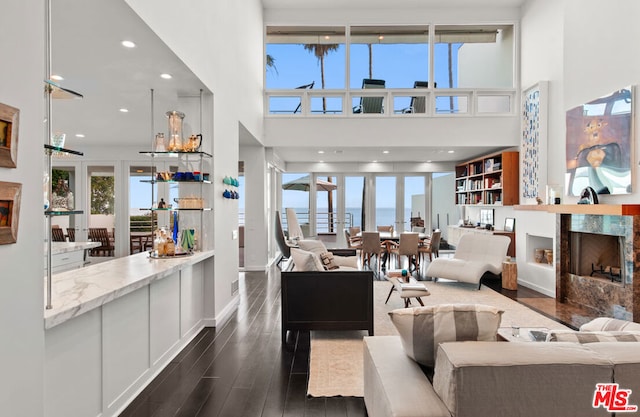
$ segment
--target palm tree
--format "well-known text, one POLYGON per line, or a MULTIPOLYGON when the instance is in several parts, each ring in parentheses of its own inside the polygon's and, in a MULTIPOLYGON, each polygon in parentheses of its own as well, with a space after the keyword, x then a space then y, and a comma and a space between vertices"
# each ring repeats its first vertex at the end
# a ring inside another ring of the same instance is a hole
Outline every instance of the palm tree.
POLYGON ((369 79, 373 79, 373 71, 372 50, 372 44, 368 44, 369 62, 369 79))
MULTIPOLYGON (((324 58, 329 52, 338 50, 340 45, 338 44, 304 44, 304 49, 313 53, 317 58, 321 68, 321 86, 323 90, 325 88, 324 65, 324 58)), ((326 97, 323 96, 323 113, 327 112, 326 111, 326 97)))
POLYGON ((275 58, 272 56, 268 54, 266 56, 266 68, 267 70, 271 69, 275 70, 276 74, 278 73, 277 68, 275 64, 275 58))

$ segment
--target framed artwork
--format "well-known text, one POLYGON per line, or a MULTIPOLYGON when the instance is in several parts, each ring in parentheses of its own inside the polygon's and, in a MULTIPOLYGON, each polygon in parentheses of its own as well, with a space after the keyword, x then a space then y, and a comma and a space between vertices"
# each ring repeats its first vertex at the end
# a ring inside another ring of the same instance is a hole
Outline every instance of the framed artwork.
POLYGON ((522 127, 520 159, 521 163, 521 194, 525 204, 536 204, 536 197, 542 197, 543 189, 546 185, 546 175, 547 169, 546 165, 547 139, 547 101, 548 81, 540 81, 523 92, 522 106, 522 127))
POLYGON ((515 230, 515 218, 505 218, 504 231, 509 232, 514 232, 515 230))
POLYGON ((579 196, 586 187, 591 187, 599 194, 630 194, 632 190, 632 157, 634 153, 632 135, 633 93, 631 85, 568 110, 566 114, 566 163, 565 186, 568 195, 579 196))
POLYGON ((0 167, 16 168, 17 164, 18 137, 19 113, 19 109, 13 107, 5 104, 0 103, 0 167))
POLYGON ((21 191, 22 184, 9 182, 0 182, 0 244, 8 244, 17 242, 21 191))

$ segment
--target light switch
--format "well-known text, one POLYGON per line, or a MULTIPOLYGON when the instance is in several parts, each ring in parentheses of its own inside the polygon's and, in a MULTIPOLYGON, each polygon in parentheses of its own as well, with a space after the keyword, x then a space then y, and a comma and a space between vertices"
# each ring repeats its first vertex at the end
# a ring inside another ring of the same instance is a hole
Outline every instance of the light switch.
POLYGON ((237 240, 238 238, 238 230, 233 230, 232 233, 232 240, 237 240))

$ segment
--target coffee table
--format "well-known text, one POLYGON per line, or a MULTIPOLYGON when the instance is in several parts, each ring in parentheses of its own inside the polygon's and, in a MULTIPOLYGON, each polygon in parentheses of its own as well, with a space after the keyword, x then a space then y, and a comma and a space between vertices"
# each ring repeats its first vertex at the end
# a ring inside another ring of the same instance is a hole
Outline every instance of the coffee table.
POLYGON ((430 294, 425 284, 417 280, 410 275, 402 276, 402 270, 393 270, 391 271, 387 271, 385 278, 393 284, 385 303, 387 303, 393 291, 397 291, 399 295, 404 301, 405 308, 409 306, 410 302, 410 298, 415 298, 421 306, 424 306, 421 297, 430 295, 430 294))
POLYGON ((514 336, 514 332, 513 327, 500 327, 498 329, 497 336, 498 340, 502 341, 513 342, 529 342, 544 341, 544 338, 538 339, 537 340, 536 336, 543 337, 549 332, 549 329, 545 327, 520 327, 518 335, 514 336))

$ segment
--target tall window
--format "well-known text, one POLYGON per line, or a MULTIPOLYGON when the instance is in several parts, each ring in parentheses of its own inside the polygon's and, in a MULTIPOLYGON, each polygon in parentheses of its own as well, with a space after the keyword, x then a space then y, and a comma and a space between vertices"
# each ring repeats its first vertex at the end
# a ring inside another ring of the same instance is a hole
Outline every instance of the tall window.
MULTIPOLYGON (((266 61, 266 89, 273 89, 312 88, 317 89, 345 89, 345 27, 277 27, 273 26, 267 28, 266 61)), ((300 109, 301 103, 299 98, 293 97, 276 97, 271 99, 270 105, 271 113, 297 113, 300 109)), ((327 97, 313 103, 311 112, 335 112, 341 109, 341 102, 327 97)))
POLYGON ((429 58, 428 26, 352 26, 351 30, 350 63, 350 88, 362 88, 363 79, 380 79, 385 80, 385 88, 413 88, 415 81, 427 81, 429 76, 428 56, 429 58))
MULTIPOLYGON (((435 29, 434 62, 434 78, 439 88, 513 88, 514 84, 513 76, 514 72, 514 33, 512 25, 452 25, 442 26, 438 25, 435 29)), ((436 113, 466 113, 468 104, 465 98, 452 95, 441 95, 436 98, 436 113)), ((504 106, 503 99, 496 99, 494 103, 483 103, 484 106, 504 106)), ((484 108, 484 112, 490 111, 484 108)))

